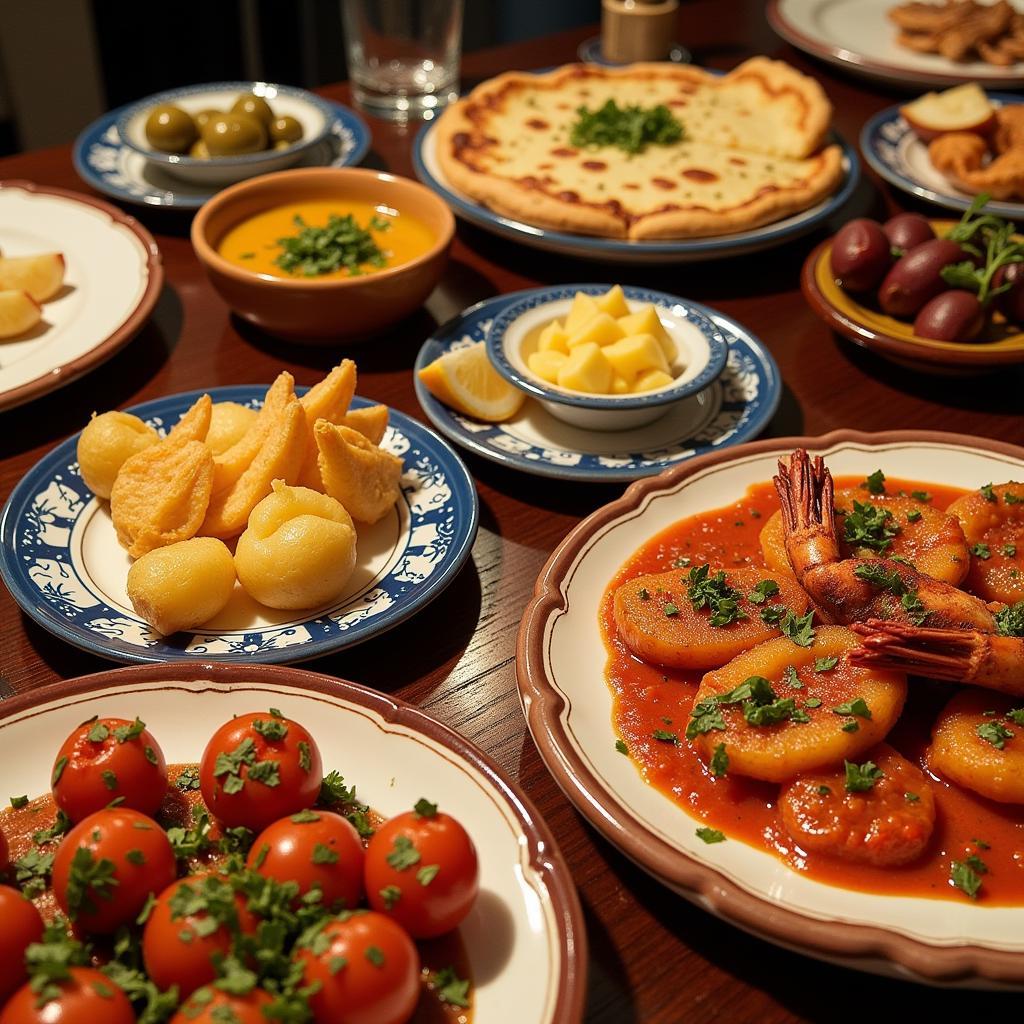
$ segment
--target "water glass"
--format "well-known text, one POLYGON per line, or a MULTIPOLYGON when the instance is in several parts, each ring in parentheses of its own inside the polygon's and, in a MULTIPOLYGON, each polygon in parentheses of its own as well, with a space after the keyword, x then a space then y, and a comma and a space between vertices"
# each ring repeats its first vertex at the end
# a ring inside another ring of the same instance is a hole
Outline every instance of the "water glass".
POLYGON ((430 120, 457 98, 462 25, 463 0, 341 0, 350 78, 356 102, 370 114, 393 121, 430 120))

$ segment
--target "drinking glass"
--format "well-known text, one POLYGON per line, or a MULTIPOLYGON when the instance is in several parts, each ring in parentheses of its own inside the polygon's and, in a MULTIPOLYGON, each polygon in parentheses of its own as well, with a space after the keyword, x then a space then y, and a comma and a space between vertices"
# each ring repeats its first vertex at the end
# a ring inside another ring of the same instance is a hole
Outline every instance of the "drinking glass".
POLYGON ((341 0, 350 77, 356 102, 370 114, 394 121, 430 120, 457 98, 463 7, 463 0, 341 0))

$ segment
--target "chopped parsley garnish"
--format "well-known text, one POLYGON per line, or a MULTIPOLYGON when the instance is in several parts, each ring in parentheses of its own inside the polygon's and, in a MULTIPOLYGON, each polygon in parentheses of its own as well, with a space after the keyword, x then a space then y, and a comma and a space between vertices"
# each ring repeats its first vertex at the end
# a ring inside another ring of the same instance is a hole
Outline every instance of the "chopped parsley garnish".
POLYGON ((316 843, 312 851, 311 860, 313 864, 318 865, 334 864, 338 862, 339 858, 339 853, 323 843, 316 843))
POLYGON ((68 832, 72 826, 71 820, 62 809, 58 809, 56 815, 53 825, 48 828, 34 832, 32 838, 34 844, 41 845, 54 840, 68 832))
POLYGON ((638 592, 639 599, 645 601, 650 600, 650 592, 643 586, 638 592))
POLYGON ((666 617, 673 617, 678 615, 679 611, 678 607, 674 603, 668 602, 663 606, 663 612, 666 617))
POLYGON ((631 154, 640 154, 650 145, 668 145, 684 139, 684 128, 664 104, 645 108, 638 105, 619 106, 614 99, 608 99, 603 106, 592 111, 585 106, 577 107, 577 117, 570 129, 570 141, 574 148, 612 146, 631 154))
POLYGON ((113 895, 112 889, 117 886, 116 869, 114 862, 106 858, 97 859, 91 850, 85 847, 79 847, 72 858, 65 896, 68 908, 69 917, 74 921, 80 912, 93 913, 98 909, 95 899, 111 900, 113 895))
POLYGON ((726 729, 719 703, 714 697, 696 702, 691 712, 691 716, 685 732, 686 738, 692 740, 697 736, 712 731, 721 731, 726 729))
POLYGON ((863 485, 872 495, 878 495, 885 492, 885 474, 879 469, 866 476, 867 477, 863 485))
POLYGON ((1012 605, 1006 606, 995 613, 995 619, 996 633, 1003 636, 1024 637, 1024 599, 1012 605))
POLYGON ((425 798, 421 798, 416 801, 413 808, 416 818, 433 818, 437 816, 438 810, 438 805, 429 801, 425 798))
POLYGON ((915 803, 920 801, 920 795, 909 791, 904 793, 904 799, 908 802, 915 803))
POLYGON ((976 899, 982 884, 982 875, 987 873, 987 867, 981 859, 975 855, 970 855, 962 861, 951 861, 950 881, 953 887, 960 889, 971 899, 976 899))
POLYGON ((1006 557, 1011 558, 1015 556, 1017 551, 1015 544, 1003 544, 999 550, 1002 555, 1006 557))
POLYGON ((470 1005, 468 1000, 469 982, 458 977, 453 967, 450 966, 436 972, 432 978, 433 988, 439 1000, 445 1003, 467 1009, 470 1005))
POLYGON ((918 509, 913 509, 906 513, 906 519, 908 523, 912 523, 916 522, 922 518, 922 512, 918 509))
POLYGON ((932 500, 932 496, 928 491, 915 490, 910 492, 910 496, 915 500, 926 504, 932 500))
POLYGON ((999 721, 989 721, 976 726, 976 734, 983 740, 1000 750, 1004 749, 1006 741, 1014 737, 1015 733, 999 721))
POLYGON ((109 737, 110 733, 109 727, 101 722, 97 721, 92 726, 86 735, 86 739, 90 742, 98 744, 102 743, 109 737))
POLYGON ((61 756, 55 763, 51 779, 51 785, 56 786, 60 780, 68 763, 68 758, 65 756, 61 756))
POLYGON ((383 902, 386 909, 390 910, 397 904, 401 897, 401 889, 394 885, 389 885, 379 889, 379 894, 383 902))
POLYGON ((726 835, 721 831, 710 827, 704 826, 696 829, 695 833, 705 844, 713 844, 722 842, 726 840, 726 835))
POLYGON ((177 788, 184 792, 194 791, 198 791, 201 785, 198 766, 192 765, 188 765, 181 771, 176 780, 176 784, 177 788))
POLYGON ((290 820, 296 824, 305 824, 314 823, 321 820, 321 816, 311 809, 305 809, 290 816, 290 820))
POLYGON ((738 603, 742 597, 741 593, 728 584, 726 574, 722 569, 713 576, 710 575, 710 566, 706 563, 690 570, 687 580, 687 596, 694 610, 698 611, 707 608, 711 611, 710 625, 717 627, 725 626, 748 617, 739 607, 738 603))
POLYGON ((276 243, 283 250, 274 260, 274 264, 290 274, 312 277, 344 270, 351 276, 361 275, 366 264, 379 270, 387 265, 388 254, 377 243, 370 231, 383 231, 388 226, 388 222, 373 217, 366 228, 360 227, 352 214, 340 215, 330 214, 324 227, 309 226, 299 215, 293 218, 299 233, 288 237, 279 238, 276 243))
POLYGON ((397 871, 404 871, 420 862, 421 856, 410 839, 406 835, 399 834, 394 837, 392 851, 387 855, 386 860, 389 865, 397 871))
POLYGON ((867 704, 863 698, 858 697, 851 701, 840 704, 836 706, 832 709, 834 714, 860 717, 869 720, 873 717, 867 704))
POLYGON ((16 796, 10 797, 10 806, 14 809, 20 809, 26 806, 30 802, 26 794, 21 796, 16 796))
POLYGON ((1003 494, 1004 502, 1008 505, 1014 505, 1024 503, 1024 498, 1008 491, 1003 494))
POLYGON ((899 527, 894 523, 891 511, 867 502, 853 501, 853 511, 845 515, 843 540, 853 548, 867 549, 883 555, 891 545, 893 539, 899 531, 899 527))
POLYGON ((729 759, 724 743, 719 743, 714 750, 710 762, 710 770, 713 776, 718 777, 722 777, 726 775, 729 767, 729 759))
POLYGON ((997 497, 994 491, 992 483, 985 484, 979 490, 983 498, 987 501, 993 503, 997 501, 997 497))
POLYGON ((629 752, 626 744, 622 739, 617 739, 615 743, 615 747, 616 751, 623 755, 628 756, 629 752))
POLYGON ((145 724, 137 717, 131 724, 115 728, 113 732, 116 740, 120 743, 124 743, 137 738, 141 735, 145 728, 145 724))
POLYGON ((14 880, 26 897, 30 899, 38 897, 46 890, 53 864, 54 854, 50 853, 43 853, 38 850, 32 849, 19 859, 13 862, 14 880))
POLYGON ((902 578, 896 570, 887 570, 883 564, 870 562, 854 567, 854 575, 878 589, 889 591, 897 596, 901 596, 907 592, 907 588, 902 578))
POLYGON ((988 560, 991 556, 991 551, 989 545, 983 542, 979 542, 970 547, 971 554, 982 560, 988 560))
POLYGON ((841 731, 852 733, 860 730, 859 723, 855 720, 850 720, 841 727, 841 731))
POLYGON ((814 613, 813 608, 803 616, 796 616, 788 610, 782 621, 778 625, 783 634, 795 644, 802 647, 809 647, 813 642, 815 634, 812 625, 814 613))
POLYGON ((1006 717, 1019 726, 1024 726, 1024 707, 1013 709, 1007 712, 1006 717))
POLYGON ((873 762, 867 761, 862 766, 849 761, 844 761, 845 777, 845 789, 849 792, 867 792, 885 775, 873 762))
POLYGON ((279 741, 284 739, 287 735, 289 730, 287 724, 283 721, 276 718, 269 720, 255 719, 252 724, 253 730, 266 739, 272 741, 279 741))
POLYGON ((784 605, 776 604, 762 609, 759 614, 761 619, 766 625, 773 626, 778 625, 790 612, 784 605))
POLYGON ((804 685, 800 680, 796 669, 793 665, 789 665, 783 670, 782 681, 787 684, 790 688, 798 690, 804 689, 804 685))
POLYGON ((440 870, 440 864, 425 865, 417 871, 416 876, 417 882, 424 887, 430 885, 440 870))
POLYGON ((769 579, 765 579, 758 582, 754 587, 747 595, 747 599, 751 602, 759 605, 765 603, 768 599, 778 595, 780 588, 776 581, 769 579))
POLYGON ((367 946, 364 952, 365 958, 374 966, 379 968, 383 966, 385 962, 385 954, 376 946, 367 946))
POLYGON ((813 709, 821 706, 823 702, 820 698, 814 697, 809 697, 804 702, 805 707, 813 709))
POLYGON ((101 772, 101 777, 104 785, 107 789, 112 791, 118 788, 118 780, 116 774, 111 770, 108 769, 101 772))
POLYGON ((839 659, 837 655, 826 657, 816 658, 814 664, 814 671, 817 673, 825 673, 831 671, 837 667, 839 659))
POLYGON ((679 745, 679 739, 677 733, 659 729, 655 729, 651 734, 654 739, 663 742, 671 743, 675 745, 679 745))

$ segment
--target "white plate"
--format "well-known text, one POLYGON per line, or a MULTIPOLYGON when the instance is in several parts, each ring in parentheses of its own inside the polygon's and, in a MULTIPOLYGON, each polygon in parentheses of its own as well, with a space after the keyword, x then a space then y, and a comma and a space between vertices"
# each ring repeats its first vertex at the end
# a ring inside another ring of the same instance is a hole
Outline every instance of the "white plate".
POLYGON ((43 322, 23 337, 0 341, 0 410, 13 407, 70 382, 111 356, 140 329, 160 294, 163 278, 159 250, 151 235, 133 218, 99 200, 59 189, 46 188, 22 181, 0 182, 0 248, 5 256, 22 256, 56 251, 62 253, 66 263, 64 287, 42 307, 43 322))

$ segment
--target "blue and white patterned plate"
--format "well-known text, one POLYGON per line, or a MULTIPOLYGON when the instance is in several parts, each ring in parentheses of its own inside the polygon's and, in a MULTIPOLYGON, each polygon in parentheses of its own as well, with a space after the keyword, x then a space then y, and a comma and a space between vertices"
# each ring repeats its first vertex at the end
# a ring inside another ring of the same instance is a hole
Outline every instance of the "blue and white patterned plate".
POLYGON ((440 432, 460 446, 494 462, 535 475, 571 480, 597 482, 628 481, 650 476, 691 457, 752 439, 764 429, 777 409, 782 393, 781 377, 775 361, 763 343, 735 321, 708 307, 690 303, 716 324, 729 347, 725 370, 705 391, 681 401, 663 417, 648 425, 634 430, 611 433, 580 430, 556 419, 530 398, 515 418, 500 424, 485 424, 459 415, 433 397, 420 382, 416 371, 447 351, 483 341, 492 320, 505 305, 527 294, 524 290, 482 301, 439 328, 423 345, 416 360, 414 378, 417 397, 427 417, 440 432))
MULTIPOLYGON (((147 160, 144 155, 123 144, 117 126, 119 119, 135 105, 129 104, 108 112, 84 129, 73 145, 73 160, 76 171, 87 184, 119 201, 156 207, 180 209, 197 209, 216 193, 218 188, 186 182, 147 160)), ((364 121, 352 110, 339 104, 323 101, 333 115, 326 139, 302 154, 293 166, 354 166, 362 160, 370 146, 370 131, 364 121)))
MULTIPOLYGON (((865 124, 860 137, 861 150, 868 164, 883 178, 902 191, 947 209, 962 211, 970 206, 975 196, 961 190, 933 166, 928 153, 928 146, 922 142, 900 113, 898 105, 881 111, 865 124)), ((1007 218, 1024 218, 1024 202, 989 201, 985 211, 1007 218)), ((989 91, 988 96, 995 106, 1024 103, 1024 96, 989 91)))
MULTIPOLYGON (((469 555, 479 522, 476 488, 463 462, 441 438, 404 414, 391 409, 389 429, 381 445, 403 459, 402 496, 392 512, 377 524, 359 529, 357 567, 343 598, 333 606, 309 613, 277 612, 254 603, 238 586, 227 608, 202 630, 162 638, 135 614, 124 590, 130 560, 115 538, 107 503, 96 499, 80 477, 76 456, 77 434, 59 445, 29 471, 11 494, 0 517, 0 576, 23 611, 45 629, 73 645, 119 662, 144 662, 204 660, 287 663, 317 657, 359 643, 402 622, 440 594, 454 578, 469 555)), ((196 391, 147 402, 130 410, 164 433, 203 392, 196 391)), ((235 386, 209 390, 213 399, 258 407, 267 388, 235 386)), ((357 396, 353 408, 374 404, 357 396)))
MULTIPOLYGON (((577 49, 577 56, 580 61, 614 67, 624 66, 622 62, 613 61, 605 57, 602 50, 602 41, 600 35, 589 38, 582 42, 577 49)), ((692 55, 688 49, 677 43, 673 43, 665 60, 672 63, 679 63, 688 64, 692 62, 692 55)))

